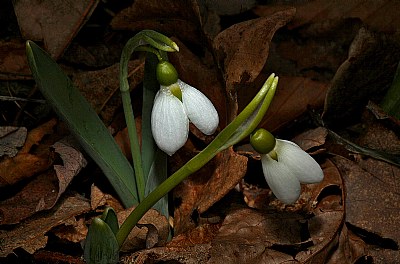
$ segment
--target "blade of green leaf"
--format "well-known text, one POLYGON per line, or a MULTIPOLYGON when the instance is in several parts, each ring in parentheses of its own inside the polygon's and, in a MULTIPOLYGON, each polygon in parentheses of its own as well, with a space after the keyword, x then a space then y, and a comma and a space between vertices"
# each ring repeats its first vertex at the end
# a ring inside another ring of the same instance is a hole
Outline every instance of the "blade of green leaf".
POLYGON ((120 198, 125 207, 129 207, 138 203, 137 194, 134 178, 134 172, 132 167, 99 117, 86 100, 73 85, 71 81, 53 59, 41 48, 31 41, 27 41, 26 46, 27 55, 30 68, 39 88, 46 99, 51 105, 60 118, 64 120, 73 134, 77 138, 84 149, 93 159, 103 171, 120 198))
POLYGON ((84 251, 84 258, 87 263, 92 264, 107 264, 118 263, 119 259, 119 247, 115 236, 109 225, 99 218, 94 218, 89 228, 87 237, 85 242, 84 251))
POLYGON ((400 64, 399 62, 392 84, 381 103, 382 108, 389 114, 393 116, 398 119, 400 119, 400 64))
POLYGON ((157 57, 155 55, 148 53, 146 56, 145 67, 145 71, 143 83, 143 96, 142 119, 142 142, 141 147, 142 159, 142 163, 143 173, 145 178, 145 182, 147 182, 148 175, 151 167, 154 160, 155 154, 157 148, 152 135, 151 124, 151 116, 154 99, 155 96, 160 87, 156 77, 156 68, 158 61, 157 57))
MULTIPOLYGON (((168 176, 167 167, 167 156, 161 149, 157 149, 152 165, 150 169, 146 184, 146 196, 148 195, 161 184, 166 180, 168 176)), ((169 217, 168 208, 168 196, 166 195, 158 201, 153 207, 155 209, 168 218, 169 217)))
POLYGON ((113 232, 115 236, 118 231, 119 227, 118 220, 117 216, 113 208, 109 207, 107 207, 104 211, 101 217, 101 218, 110 228, 113 232))
MULTIPOLYGON (((151 127, 151 113, 155 95, 160 87, 156 77, 156 68, 158 61, 157 57, 154 55, 149 53, 146 57, 145 70, 145 75, 143 83, 143 97, 142 120, 142 158, 143 170, 146 182, 145 191, 146 196, 165 180, 167 177, 167 158, 164 152, 158 149, 153 139, 151 127)), ((168 196, 165 196, 152 207, 168 218, 168 196)))

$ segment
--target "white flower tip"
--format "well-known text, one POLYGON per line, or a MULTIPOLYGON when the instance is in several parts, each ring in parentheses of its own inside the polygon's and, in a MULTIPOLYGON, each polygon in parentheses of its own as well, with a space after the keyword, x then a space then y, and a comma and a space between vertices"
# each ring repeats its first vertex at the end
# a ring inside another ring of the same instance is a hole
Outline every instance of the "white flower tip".
POLYGON ((180 100, 171 94, 162 89, 156 94, 152 111, 151 121, 151 125, 153 137, 158 147, 166 153, 171 156, 184 145, 188 137, 188 131, 189 121, 187 117, 182 104, 180 100))
POLYGON ((181 88, 182 92, 182 99, 185 110, 191 122, 203 133, 207 135, 213 134, 216 130, 218 126, 219 122, 219 118, 218 113, 211 101, 201 92, 195 88, 187 84, 180 80, 178 80, 178 83, 181 88))
POLYGON ((301 187, 300 182, 297 178, 292 170, 283 163, 274 160, 267 154, 261 155, 262 166, 265 178, 270 188, 276 197, 281 201, 286 204, 291 204, 295 202, 299 198, 301 191, 301 187))

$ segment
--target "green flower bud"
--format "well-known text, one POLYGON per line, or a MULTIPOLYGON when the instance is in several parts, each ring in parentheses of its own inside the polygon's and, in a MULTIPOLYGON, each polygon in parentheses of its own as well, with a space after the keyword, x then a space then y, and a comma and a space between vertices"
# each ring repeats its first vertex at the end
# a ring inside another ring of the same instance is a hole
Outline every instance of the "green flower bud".
POLYGON ((276 144, 276 141, 274 136, 268 131, 262 128, 261 128, 257 130, 250 136, 250 143, 255 150, 261 154, 267 154, 271 152, 274 148, 276 144))
POLYGON ((173 84, 168 87, 173 95, 179 99, 181 102, 182 100, 182 93, 181 89, 177 83, 175 83, 173 84))
POLYGON ((175 68, 170 62, 166 61, 162 61, 157 64, 156 71, 156 76, 158 81, 161 85, 168 86, 177 82, 178 78, 178 74, 175 68))

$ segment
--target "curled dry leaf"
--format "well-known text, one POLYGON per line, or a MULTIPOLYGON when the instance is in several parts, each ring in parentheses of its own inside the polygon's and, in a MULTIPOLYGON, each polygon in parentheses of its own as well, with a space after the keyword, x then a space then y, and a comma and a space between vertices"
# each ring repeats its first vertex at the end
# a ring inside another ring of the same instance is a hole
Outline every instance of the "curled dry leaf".
POLYGON ((328 264, 356 263, 359 261, 365 260, 366 252, 366 243, 362 239, 355 235, 348 229, 346 225, 343 225, 342 231, 341 231, 339 239, 339 244, 337 249, 332 255, 327 263, 328 264))
POLYGON ((164 247, 158 247, 150 249, 138 251, 133 254, 126 256, 121 259, 121 262, 125 264, 132 263, 138 264, 145 263, 152 261, 154 262, 179 260, 180 263, 196 264, 203 263, 207 263, 210 256, 209 251, 212 239, 214 238, 220 226, 219 224, 205 224, 192 229, 185 233, 176 236, 164 247))
POLYGON ((316 108, 320 108, 323 106, 328 86, 326 83, 311 80, 306 78, 298 77, 291 77, 279 76, 279 88, 278 88, 273 101, 260 125, 261 126, 271 131, 277 130, 292 121, 299 117, 307 111, 308 107, 316 108))
MULTIPOLYGON (((371 158, 359 159, 355 162, 338 157, 334 159, 336 164, 343 172, 346 185, 347 195, 346 203, 347 207, 346 217, 346 221, 352 225, 379 236, 382 243, 385 239, 389 239, 398 246, 400 243, 400 233, 397 228, 392 228, 400 222, 400 218, 397 212, 400 207, 399 201, 400 197, 399 181, 400 169, 396 166, 371 158)), ((371 121, 365 123, 365 134, 360 137, 360 145, 383 151, 390 153, 394 152, 398 153, 400 149, 400 141, 397 135, 377 121, 371 121)), ((390 248, 390 242, 386 241, 389 248, 390 248)), ((373 239, 378 243, 378 238, 373 239)))
POLYGON ((17 225, 14 229, 7 231, 0 231, 0 241, 3 242, 0 253, 0 257, 5 257, 13 252, 13 250, 20 247, 32 254, 37 250, 44 247, 47 242, 47 236, 45 235, 50 229, 63 223, 72 217, 88 212, 90 208, 89 202, 85 199, 78 195, 68 197, 56 208, 51 211, 44 213, 43 215, 26 220, 23 224, 17 225))
MULTIPOLYGON (((65 145, 69 142, 66 140, 57 142, 53 145, 55 152, 60 154, 64 165, 54 165, 54 170, 50 169, 40 174, 31 181, 26 184, 20 191, 13 196, 5 200, 0 202, 0 224, 13 224, 18 223, 22 220, 40 211, 50 209, 54 206, 69 184, 72 180, 86 164, 86 161, 81 153, 70 145, 65 145)), ((35 175, 36 171, 30 168, 36 166, 43 170, 43 166, 50 162, 46 159, 47 163, 43 165, 41 160, 32 154, 25 153, 17 155, 12 161, 14 162, 8 162, 10 169, 4 172, 8 175, 14 176, 16 171, 25 174, 30 174, 29 176, 35 175), (15 164, 14 161, 20 161, 21 163, 15 164), (19 157, 23 157, 22 161, 19 157)), ((44 154, 49 155, 49 149, 44 154)), ((35 141, 31 135, 31 141, 35 141)), ((40 134, 37 130, 36 135, 40 134)), ((48 169, 47 165, 44 169, 48 169)), ((5 164, 3 162, 0 166, 5 164)), ((70 140, 69 144, 72 144, 70 140)))
POLYGON ((201 29, 201 20, 199 7, 197 1, 189 0, 162 1, 162 5, 158 0, 138 0, 133 3, 131 7, 125 9, 115 16, 110 24, 114 29, 123 30, 139 31, 145 29, 152 29, 161 32, 164 34, 178 36, 182 39, 194 43, 200 43, 201 29))
POLYGON ((0 79, 11 80, 31 79, 30 72, 27 61, 25 47, 25 42, 21 40, 12 39, 10 40, 0 40, 0 79))
MULTIPOLYGON (((157 211, 151 208, 141 219, 138 223, 141 225, 151 225, 152 228, 150 235, 147 228, 134 227, 130 233, 128 237, 122 246, 120 251, 127 252, 141 249, 146 248, 146 244, 150 244, 161 246, 165 244, 167 240, 169 232, 169 224, 165 216, 162 215, 157 211), (155 231, 153 228, 157 229, 158 237, 158 241, 152 240, 151 242, 147 240, 149 235, 155 238, 155 231)), ((119 224, 121 225, 131 212, 135 208, 128 208, 128 209, 118 212, 117 213, 119 224)))
POLYGON ((371 32, 365 28, 361 28, 350 47, 348 58, 338 69, 332 81, 326 96, 323 117, 324 121, 328 124, 342 126, 350 124, 360 119, 361 114, 368 101, 379 98, 387 89, 391 83, 398 63, 400 58, 400 48, 394 44, 391 40, 381 34, 371 32))
POLYGON ((44 136, 53 133, 53 129, 57 122, 54 118, 29 132, 24 145, 15 157, 10 158, 6 157, 0 161, 0 187, 14 184, 22 180, 44 171, 50 167, 53 161, 53 155, 47 145, 40 146, 40 142, 44 136), (38 146, 35 150, 31 152, 32 146, 38 146))
POLYGON ((94 210, 101 208, 99 207, 107 206, 111 207, 117 212, 121 211, 124 209, 121 203, 114 197, 112 195, 103 193, 97 186, 93 185, 91 187, 91 196, 90 194, 91 202, 90 200, 91 205, 91 209, 94 210))
POLYGON ((7 199, 0 202, 0 224, 15 224, 39 211, 51 209, 57 200, 58 192, 57 178, 54 171, 49 170, 41 174, 31 181, 15 195, 7 199))
POLYGON ((322 146, 325 144, 326 138, 328 134, 328 130, 326 128, 322 127, 318 127, 318 128, 310 130, 296 136, 292 141, 302 148, 303 150, 308 151, 313 148, 322 146))
POLYGON ((55 152, 59 154, 63 162, 63 165, 54 165, 54 169, 56 173, 58 180, 59 184, 57 200, 66 189, 69 184, 72 180, 87 164, 87 162, 82 153, 78 150, 79 146, 77 142, 71 138, 65 138, 61 141, 58 141, 53 145, 55 152))
POLYGON ((260 72, 268 56, 270 42, 276 30, 283 26, 291 20, 296 12, 293 8, 285 11, 278 12, 267 18, 260 18, 242 22, 234 25, 219 33, 214 40, 214 49, 218 58, 219 67, 223 70, 226 83, 228 88, 235 84, 242 84, 248 82, 253 82, 260 72))
POLYGON ((334 162, 341 170, 344 176, 344 180, 346 185, 346 221, 354 227, 356 234, 383 250, 397 250, 400 243, 400 235, 397 227, 400 220, 398 215, 399 205, 399 200, 398 177, 400 169, 396 167, 377 160, 369 159, 359 164, 341 157, 335 157, 334 162))
POLYGON ((243 178, 247 170, 247 158, 235 153, 231 147, 216 155, 216 157, 200 170, 192 175, 175 188, 174 193, 174 200, 182 202, 175 208, 174 217, 174 230, 177 235, 195 226, 191 218, 194 211, 200 213, 204 212, 223 197, 231 190, 235 187, 238 182, 243 178))
POLYGON ((52 230, 52 233, 56 235, 58 237, 65 240, 76 243, 79 243, 85 239, 88 231, 88 227, 85 222, 85 221, 84 217, 78 220, 74 217, 71 217, 71 218, 65 221, 64 224, 57 227, 52 230))
POLYGON ((31 0, 22 0, 13 2, 15 12, 21 32, 24 38, 36 41, 44 41, 46 48, 53 58, 57 58, 61 55, 77 33, 90 16, 99 2, 95 0, 69 0, 65 1, 61 0, 47 0, 43 1, 31 0))
MULTIPOLYGON (((88 101, 96 112, 97 112, 105 123, 109 123, 114 116, 118 108, 121 107, 121 101, 119 89, 119 64, 114 65, 101 70, 75 73, 72 78, 74 84, 88 101)), ((128 79, 131 89, 135 88, 142 82, 144 74, 144 60, 133 60, 128 65, 128 79)))
POLYGON ((300 27, 306 24, 321 22, 338 18, 355 17, 359 18, 366 24, 376 30, 386 32, 394 32, 397 30, 400 23, 400 18, 395 10, 400 9, 400 3, 397 1, 391 1, 387 0, 383 1, 376 1, 372 0, 362 1, 352 1, 340 0, 333 2, 321 0, 315 0, 317 1, 297 2, 293 2, 290 4, 296 8, 297 12, 295 17, 289 26, 292 27, 300 27))
POLYGON ((7 126, 3 127, 0 127, 0 158, 5 155, 9 157, 13 157, 17 154, 18 150, 18 148, 23 146, 27 135, 27 129, 24 127, 18 127, 7 126))
POLYGON ((237 103, 237 97, 236 92, 242 86, 253 82, 262 70, 268 56, 270 42, 276 30, 283 26, 291 20, 295 12, 294 8, 284 11, 278 12, 267 18, 260 18, 247 21, 236 24, 221 32, 216 36, 213 42, 214 51, 217 59, 219 68, 223 71, 223 76, 225 80, 228 97, 228 103, 232 110, 228 119, 233 119, 236 115, 238 110, 237 103))

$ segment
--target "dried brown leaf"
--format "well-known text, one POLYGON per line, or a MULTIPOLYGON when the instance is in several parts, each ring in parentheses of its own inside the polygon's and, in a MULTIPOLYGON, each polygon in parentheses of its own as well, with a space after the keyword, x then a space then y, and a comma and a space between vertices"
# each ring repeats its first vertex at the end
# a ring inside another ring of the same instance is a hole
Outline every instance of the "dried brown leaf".
POLYGON ((142 250, 128 256, 123 257, 121 261, 123 263, 145 263, 145 261, 159 261, 178 260, 182 263, 207 263, 209 256, 209 252, 211 240, 214 238, 221 224, 206 224, 197 227, 185 233, 176 236, 164 247, 153 248, 148 250, 142 250))
POLYGON ((333 79, 326 96, 323 118, 327 124, 343 126, 350 124, 360 119, 361 113, 368 101, 379 98, 389 86, 392 81, 400 56, 400 48, 383 35, 361 28, 350 47, 348 58, 338 69, 333 79))
POLYGON ((47 155, 38 155, 26 153, 22 153, 12 158, 7 158, 3 159, 0 163, 0 187, 14 184, 24 179, 30 178, 36 174, 44 171, 48 169, 51 165, 53 161, 52 153, 47 153, 47 155))
POLYGON ((295 12, 294 8, 273 14, 267 18, 260 18, 247 21, 236 24, 221 32, 214 38, 213 45, 217 59, 219 68, 222 69, 229 98, 228 104, 233 109, 229 116, 229 120, 235 117, 238 109, 236 92, 246 84, 251 84, 257 77, 263 68, 268 56, 270 42, 276 30, 283 26, 293 18, 295 12))
POLYGON ((326 138, 328 134, 328 130, 326 128, 322 127, 318 127, 318 128, 310 130, 296 136, 292 141, 298 145, 304 150, 307 151, 312 148, 317 147, 323 146, 325 143, 326 138))
POLYGON ((0 40, 0 79, 10 80, 21 79, 31 79, 30 74, 30 70, 28 66, 26 55, 25 46, 25 42, 19 40, 11 39, 10 41, 6 41, 0 40))
POLYGON ((167 35, 171 35, 179 37, 180 39, 194 43, 199 43, 202 35, 201 26, 201 20, 199 8, 197 1, 191 0, 190 1, 184 0, 169 1, 165 0, 161 1, 157 0, 136 0, 132 5, 132 6, 123 10, 113 18, 111 25, 114 29, 123 30, 139 31, 145 29, 152 29, 167 35))
POLYGON ((57 58, 62 54, 79 30, 90 16, 99 1, 95 0, 69 0, 65 1, 61 0, 46 0, 42 1, 34 0, 20 0, 18 1, 13 1, 14 9, 22 35, 26 39, 30 39, 36 41, 44 41, 47 51, 51 54, 53 58, 57 58))
POLYGON ((336 157, 334 161, 343 172, 346 185, 346 207, 346 221, 355 226, 378 236, 382 239, 390 239, 394 243, 400 245, 400 231, 396 227, 400 221, 400 217, 398 211, 400 206, 398 202, 400 198, 399 182, 400 169, 397 167, 378 160, 370 159, 362 161, 358 164, 340 157, 336 157))
MULTIPOLYGON (((400 235, 397 226, 400 220, 398 215, 399 205, 399 200, 398 177, 400 169, 396 167, 377 160, 369 159, 358 164, 352 161, 339 157, 335 157, 334 161, 343 173, 346 186, 346 222, 357 228, 355 232, 371 242, 378 246, 382 250, 387 249, 387 254, 398 256, 398 249, 396 252, 392 250, 398 248, 400 235)), ((373 255, 380 259, 386 259, 376 251, 373 255)), ((371 250, 375 252, 376 245, 371 250)))
MULTIPOLYGON (((289 26, 292 27, 298 27, 306 25, 304 24, 316 23, 339 18, 344 18, 348 17, 359 18, 365 23, 375 30, 387 32, 394 32, 398 30, 398 26, 400 23, 399 17, 397 11, 400 7, 400 3, 397 1, 383 0, 385 1, 363 0, 351 1, 341 0, 333 2, 321 0, 313 0, 315 1, 297 2, 293 2, 290 4, 296 8, 297 12, 295 17, 289 26)), ((262 6, 258 6, 256 12, 258 14, 262 13, 267 7, 262 6)))
POLYGON ((65 190, 74 177, 88 164, 82 153, 78 150, 79 146, 77 142, 75 142, 71 139, 64 138, 64 140, 56 142, 53 146, 55 152, 59 154, 63 162, 63 165, 54 165, 54 169, 56 173, 59 183, 58 193, 57 200, 65 190))
MULTIPOLYGON (((154 244, 161 246, 165 244, 167 240, 169 232, 169 224, 165 216, 164 216, 154 209, 150 209, 141 219, 138 223, 142 225, 146 225, 150 224, 157 230, 158 234, 158 241, 154 244)), ((124 243, 121 248, 121 251, 126 252, 137 250, 141 249, 146 248, 146 243, 150 242, 147 240, 149 233, 147 228, 140 228, 136 226, 132 230, 124 243)), ((135 208, 128 208, 128 209, 118 212, 117 213, 119 224, 121 225, 123 222, 133 210, 135 208)), ((154 236, 154 229, 151 234, 154 236)), ((152 242, 154 243, 154 239, 152 242)))
POLYGON ((201 213, 205 212, 208 208, 227 194, 244 176, 247 170, 247 158, 235 153, 232 148, 230 148, 220 153, 211 161, 208 164, 185 180, 174 190, 174 199, 182 201, 176 209, 175 207, 174 218, 174 228, 176 235, 186 231, 194 226, 191 216, 195 210, 201 213))
POLYGON ((344 225, 340 234, 338 247, 329 259, 327 264, 347 264, 356 263, 356 261, 366 256, 366 245, 364 241, 358 237, 353 234, 348 229, 346 225, 344 225))
MULTIPOLYGON (((74 85, 79 89, 82 94, 90 103, 93 108, 100 116, 105 123, 109 123, 111 121, 119 107, 121 107, 121 96, 119 90, 119 64, 114 65, 101 70, 75 73, 72 78, 74 85)), ((144 60, 133 60, 128 65, 128 79, 131 89, 135 88, 142 82, 144 74, 144 60)))
POLYGON ((283 127, 286 124, 296 119, 307 111, 308 107, 317 108, 321 108, 323 105, 326 93, 328 88, 326 83, 311 80, 306 78, 298 77, 291 77, 279 76, 279 86, 270 107, 260 125, 270 131, 273 131, 283 127))
POLYGON ((3 241, 2 247, 0 253, 0 257, 5 257, 13 252, 13 250, 20 247, 32 254, 37 250, 44 247, 47 242, 47 237, 45 234, 52 228, 63 223, 72 217, 76 216, 89 211, 90 207, 89 202, 85 199, 78 195, 74 196, 68 197, 55 209, 43 215, 31 218, 20 225, 9 231, 1 231, 0 236, 0 240, 3 241))
POLYGON ((226 217, 217 235, 212 242, 211 257, 208 263, 296 263, 292 256, 270 248, 273 245, 280 246, 297 244, 301 244, 300 230, 301 228, 299 221, 302 217, 296 214, 276 213, 265 213, 246 208, 234 211, 226 217))
POLYGON ((27 134, 27 129, 24 127, 16 127, 6 126, 4 127, 0 127, 0 157, 4 156, 2 155, 6 155, 9 157, 13 157, 17 154, 18 150, 18 148, 23 146, 24 145, 27 134))
POLYGON ((84 240, 86 237, 88 230, 88 228, 85 222, 85 221, 84 217, 78 220, 77 221, 75 217, 71 217, 71 218, 65 221, 64 225, 61 225, 53 229, 51 232, 61 239, 64 239, 71 242, 78 243, 84 240))
POLYGON ((54 171, 50 170, 41 174, 29 183, 16 194, 8 199, 0 202, 0 224, 13 224, 18 223, 22 220, 36 213, 36 212, 49 209, 53 207, 57 199, 58 189, 57 178, 54 171))
POLYGON ((194 264, 203 264, 208 263, 210 244, 200 244, 190 247, 174 247, 168 248, 158 247, 148 250, 143 251, 139 251, 130 256, 126 256, 121 259, 121 263, 126 264, 136 264, 155 263, 163 261, 163 262, 174 261, 171 263, 194 264))
POLYGON ((90 200, 91 205, 91 209, 94 210, 98 209, 101 207, 105 206, 109 206, 111 207, 117 212, 124 210, 124 209, 120 202, 114 197, 112 195, 103 193, 97 186, 93 185, 91 187, 91 196, 90 194, 91 202, 90 200))
POLYGON ((56 119, 52 119, 47 122, 35 128, 30 131, 29 132, 25 143, 23 149, 21 149, 20 153, 27 153, 31 150, 32 146, 39 145, 44 136, 51 134, 54 132, 54 128, 57 124, 57 120, 56 119))
POLYGON ((217 36, 214 40, 214 47, 219 63, 220 68, 224 69, 224 78, 229 89, 235 84, 242 84, 248 82, 253 82, 260 72, 268 56, 269 46, 271 40, 276 30, 285 25, 294 16, 294 10, 291 9, 276 13, 268 18, 260 18, 243 22, 236 24, 221 32, 217 36))

